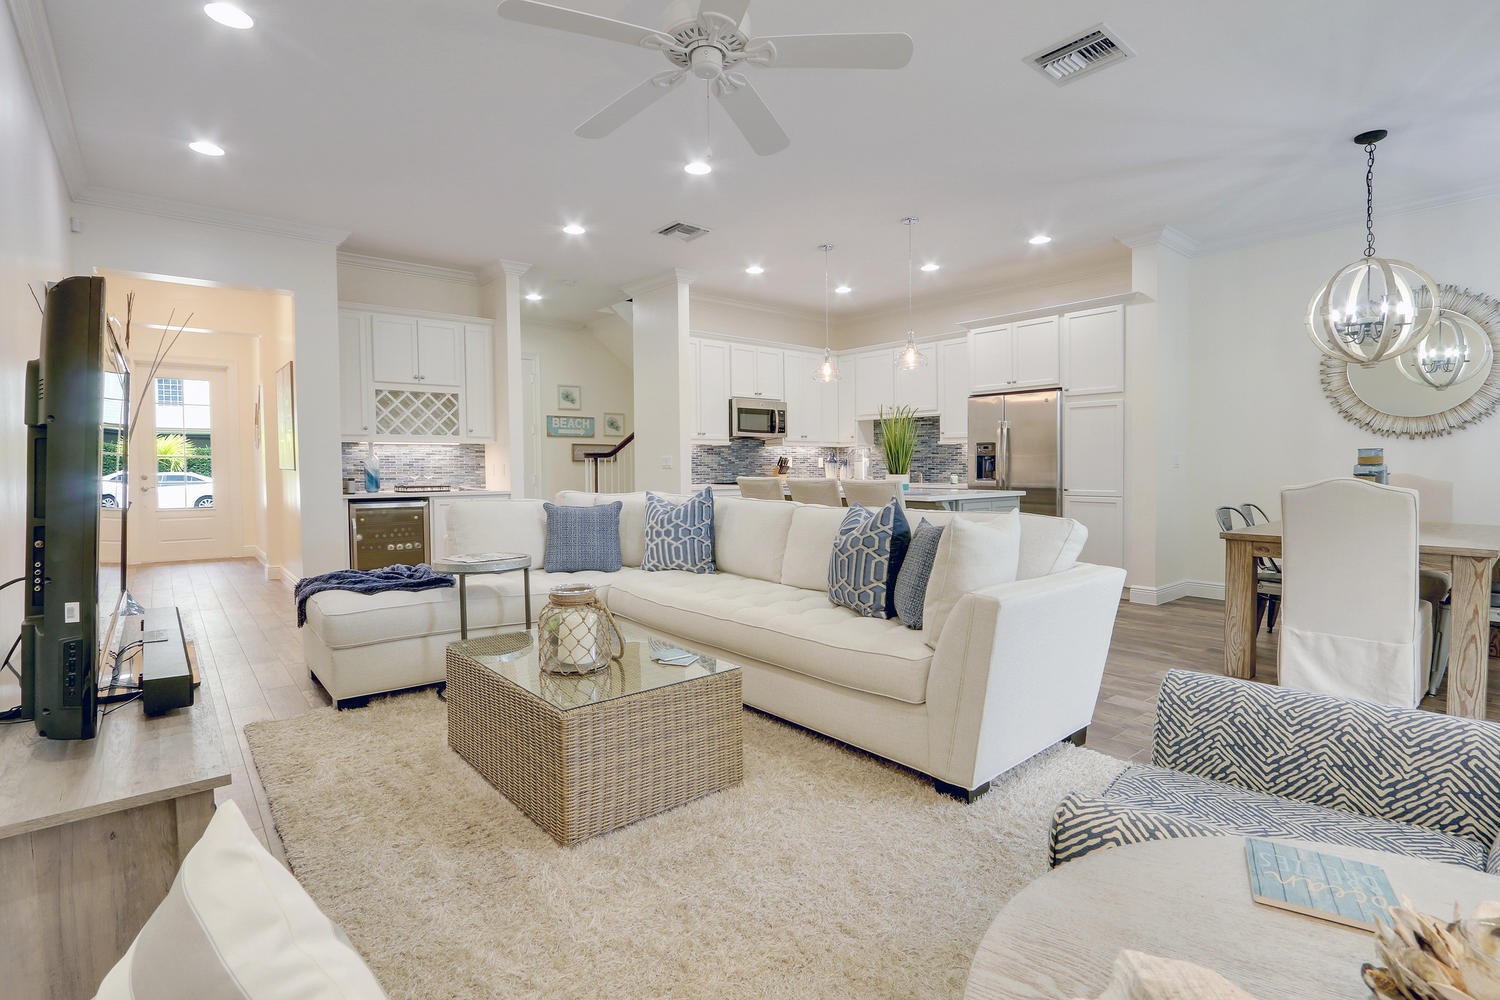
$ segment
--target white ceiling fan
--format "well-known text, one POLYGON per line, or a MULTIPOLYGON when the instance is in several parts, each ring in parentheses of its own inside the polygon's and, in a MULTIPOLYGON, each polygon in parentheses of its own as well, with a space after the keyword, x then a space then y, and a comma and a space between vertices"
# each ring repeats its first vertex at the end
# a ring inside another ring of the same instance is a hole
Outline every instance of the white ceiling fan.
POLYGON ((663 29, 655 29, 533 0, 502 0, 497 11, 503 18, 660 51, 675 68, 649 78, 578 127, 574 133, 585 138, 603 138, 680 84, 689 72, 704 80, 756 153, 767 156, 788 147, 789 138, 741 69, 751 65, 769 68, 899 69, 908 64, 914 47, 907 33, 821 34, 753 37, 745 14, 750 0, 673 0, 663 16, 663 29))

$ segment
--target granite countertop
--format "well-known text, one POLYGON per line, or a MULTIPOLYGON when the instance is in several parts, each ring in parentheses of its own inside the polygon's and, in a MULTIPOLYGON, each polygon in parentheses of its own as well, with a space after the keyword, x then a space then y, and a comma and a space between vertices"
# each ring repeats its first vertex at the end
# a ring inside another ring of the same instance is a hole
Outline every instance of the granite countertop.
POLYGON ((462 497, 481 498, 510 497, 512 492, 480 489, 453 489, 444 491, 405 491, 383 490, 372 493, 364 491, 343 495, 345 502, 404 500, 421 500, 445 497, 462 497))

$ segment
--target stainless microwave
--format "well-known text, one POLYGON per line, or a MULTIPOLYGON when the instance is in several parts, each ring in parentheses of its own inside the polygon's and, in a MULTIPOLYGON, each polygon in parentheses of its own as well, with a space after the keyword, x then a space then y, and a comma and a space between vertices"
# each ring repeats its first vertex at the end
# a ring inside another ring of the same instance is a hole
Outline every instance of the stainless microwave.
POLYGON ((759 397, 737 397, 729 399, 730 436, 734 438, 779 439, 786 437, 786 403, 776 400, 769 400, 759 397))

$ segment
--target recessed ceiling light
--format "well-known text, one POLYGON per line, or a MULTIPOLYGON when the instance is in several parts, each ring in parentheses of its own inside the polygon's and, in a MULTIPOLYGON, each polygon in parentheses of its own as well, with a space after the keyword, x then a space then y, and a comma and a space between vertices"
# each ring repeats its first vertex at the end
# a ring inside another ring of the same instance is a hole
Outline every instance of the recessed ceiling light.
POLYGON ((752 265, 745 268, 745 273, 752 275, 759 275, 764 273, 764 268, 759 265, 752 265))
POLYGON ((685 164, 684 171, 691 175, 698 176, 707 175, 712 173, 712 165, 703 159, 695 159, 685 164))
POLYGON ((1052 236, 1045 234, 1036 234, 1029 238, 1028 243, 1032 245, 1044 245, 1052 241, 1052 236))
POLYGON ((189 144, 189 148, 193 151, 205 156, 216 157, 224 156, 224 149, 215 143, 205 140, 197 140, 189 144))
POLYGON ((205 5, 204 12, 213 20, 227 27, 243 30, 253 27, 254 22, 252 18, 238 7, 233 4, 225 2, 212 2, 205 5))
POLYGON ((940 269, 940 265, 935 262, 927 262, 922 265, 920 269, 925 272, 934 272, 940 269))
POLYGON ((845 284, 841 284, 834 289, 835 293, 840 294, 848 294, 852 291, 851 287, 845 284))
POLYGON ((525 297, 528 301, 535 302, 540 302, 543 298, 542 294, 536 291, 531 291, 526 294, 525 297))
POLYGON ((569 223, 561 229, 566 234, 574 236, 584 235, 587 231, 585 227, 576 223, 569 223))

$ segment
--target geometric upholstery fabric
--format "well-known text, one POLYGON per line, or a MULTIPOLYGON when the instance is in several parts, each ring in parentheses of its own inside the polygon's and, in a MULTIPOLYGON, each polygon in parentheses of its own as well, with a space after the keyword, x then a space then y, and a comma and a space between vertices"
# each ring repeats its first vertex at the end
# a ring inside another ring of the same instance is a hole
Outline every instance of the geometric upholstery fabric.
POLYGON ((1487 845, 1408 824, 1379 819, 1251 791, 1176 771, 1140 765, 1129 766, 1096 800, 1073 801, 1068 817, 1055 820, 1051 850, 1056 863, 1071 860, 1099 847, 1169 837, 1221 834, 1310 841, 1381 851, 1485 871, 1487 845))
POLYGON ((1174 669, 1161 685, 1156 718, 1153 764, 1254 791, 1357 814, 1420 826, 1489 847, 1500 838, 1500 725, 1174 669))
POLYGON ((863 616, 888 619, 897 617, 894 596, 896 580, 912 535, 898 497, 876 511, 855 504, 850 507, 839 528, 829 560, 828 581, 828 598, 833 604, 848 608, 863 616))
POLYGON ((699 574, 716 572, 714 553, 714 506, 711 489, 706 488, 678 505, 652 493, 646 493, 645 543, 641 566, 646 571, 680 570, 699 574))
POLYGON ((545 572, 562 573, 591 571, 614 572, 622 568, 620 533, 620 515, 622 503, 614 503, 590 507, 559 506, 551 503, 544 503, 547 519, 547 536, 544 561, 545 572))
POLYGON ((913 532, 911 542, 898 574, 894 594, 895 611, 906 628, 920 630, 923 625, 923 607, 939 544, 944 528, 934 526, 924 518, 913 532))

